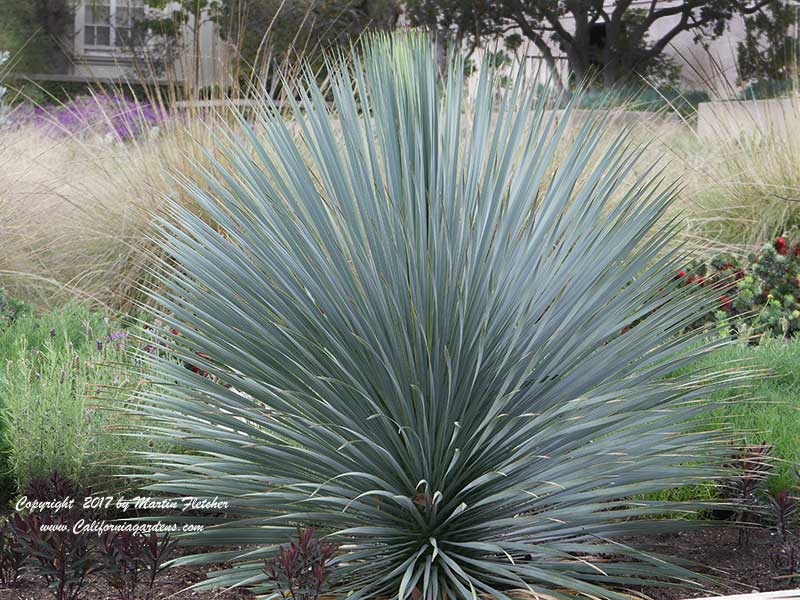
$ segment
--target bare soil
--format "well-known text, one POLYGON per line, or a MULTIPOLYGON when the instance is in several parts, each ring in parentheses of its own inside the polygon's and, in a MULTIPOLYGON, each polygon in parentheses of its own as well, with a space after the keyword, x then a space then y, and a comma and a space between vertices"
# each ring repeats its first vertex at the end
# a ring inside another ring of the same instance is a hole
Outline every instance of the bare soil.
POLYGON ((706 591, 669 588, 647 588, 639 590, 655 600, 679 600, 720 594, 724 595, 782 590, 800 587, 800 580, 789 578, 776 562, 779 554, 779 548, 771 534, 763 529, 753 530, 750 534, 749 543, 743 547, 738 542, 738 529, 727 528, 701 529, 687 532, 627 540, 626 542, 646 550, 682 558, 698 564, 693 570, 713 577, 720 582, 716 585, 711 585, 706 591))
MULTIPOLYGON (((156 582, 153 600, 162 600, 168 598, 176 600, 190 600, 237 600, 246 599, 253 600, 256 596, 244 590, 223 592, 187 590, 187 588, 205 578, 205 574, 200 570, 180 569, 176 568, 163 573, 156 582)), ((0 589, 0 600, 48 600, 54 597, 47 589, 43 581, 30 578, 26 576, 22 578, 16 587, 12 589, 0 589)), ((80 597, 83 600, 117 600, 119 597, 116 591, 99 578, 90 578, 80 597)), ((136 598, 144 598, 143 590, 136 598)))
MULTIPOLYGON (((753 530, 749 545, 741 547, 738 542, 738 531, 733 528, 695 530, 683 533, 625 540, 644 549, 689 560, 699 564, 695 571, 716 577, 721 582, 704 591, 667 588, 644 588, 637 590, 655 600, 678 600, 713 595, 770 591, 800 587, 800 582, 789 579, 775 563, 776 545, 768 531, 753 530)), ((154 599, 238 600, 255 598, 247 591, 210 592, 189 591, 185 589, 205 577, 201 569, 176 569, 164 573, 158 583, 154 599)), ((42 582, 25 576, 15 589, 0 589, 0 600, 46 600, 52 597, 46 590, 42 582)), ((81 598, 89 600, 116 600, 115 591, 98 578, 92 578, 81 598)))

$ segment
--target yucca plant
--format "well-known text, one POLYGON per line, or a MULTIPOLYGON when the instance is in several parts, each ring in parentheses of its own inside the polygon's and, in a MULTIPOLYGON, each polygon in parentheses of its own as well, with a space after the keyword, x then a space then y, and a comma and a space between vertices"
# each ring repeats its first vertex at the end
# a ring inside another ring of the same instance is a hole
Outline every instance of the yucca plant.
POLYGON ((185 183, 216 228, 176 205, 159 241, 164 257, 156 316, 174 331, 163 342, 190 370, 162 352, 152 355, 164 383, 141 398, 149 417, 159 422, 149 433, 180 445, 183 454, 153 454, 152 489, 171 494, 225 498, 235 509, 186 541, 221 546, 219 551, 181 559, 182 564, 234 563, 211 574, 206 586, 250 586, 260 593, 276 593, 262 567, 300 527, 311 528, 335 547, 329 584, 351 598, 508 598, 514 589, 561 599, 578 596, 621 598, 621 588, 657 579, 669 585, 690 580, 689 570, 622 544, 626 535, 671 530, 688 523, 659 517, 693 511, 697 505, 643 500, 662 490, 715 477, 723 456, 714 433, 704 428, 708 394, 740 377, 735 373, 700 376, 685 367, 720 343, 697 332, 682 333, 713 301, 700 286, 678 288, 675 273, 687 258, 669 244, 676 224, 658 225, 673 198, 674 186, 662 186, 656 170, 631 177, 639 152, 623 136, 605 140, 602 120, 587 120, 556 165, 556 151, 571 121, 552 111, 523 72, 503 89, 485 66, 468 94, 459 57, 440 75, 430 42, 420 35, 371 38, 359 52, 330 62, 331 96, 323 95, 311 74, 297 90, 290 120, 267 104, 254 125, 241 121, 241 137, 220 132, 217 140, 226 158, 198 184, 185 183))

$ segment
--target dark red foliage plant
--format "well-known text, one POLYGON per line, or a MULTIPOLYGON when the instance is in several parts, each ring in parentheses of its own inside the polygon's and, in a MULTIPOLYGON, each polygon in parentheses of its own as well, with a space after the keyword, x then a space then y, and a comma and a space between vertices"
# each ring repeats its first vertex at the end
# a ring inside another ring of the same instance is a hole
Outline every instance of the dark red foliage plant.
POLYGON ((145 590, 144 598, 148 600, 152 597, 155 581, 173 554, 177 544, 167 536, 160 537, 153 532, 148 535, 126 531, 120 532, 106 532, 100 538, 98 552, 103 568, 103 574, 109 584, 117 593, 118 600, 136 600, 138 587, 143 583, 145 590))
POLYGON ((85 508, 86 493, 72 481, 54 473, 48 477, 32 481, 22 493, 30 501, 47 501, 73 499, 72 503, 49 512, 37 511, 18 513, 10 520, 4 542, 0 542, 0 582, 16 579, 16 574, 22 566, 33 574, 43 578, 56 600, 79 600, 89 576, 98 572, 115 592, 119 600, 151 600, 156 579, 176 551, 177 542, 165 536, 128 531, 108 531, 99 536, 74 531, 73 525, 78 519, 91 520, 109 517, 105 508, 85 508))
POLYGON ((800 509, 797 494, 800 490, 800 485, 794 484, 791 489, 782 490, 768 495, 767 500, 768 516, 770 521, 769 525, 777 539, 777 543, 772 555, 773 564, 782 571, 791 582, 795 581, 800 575, 800 509))
POLYGON ((333 554, 333 546, 327 542, 316 538, 314 528, 298 531, 297 538, 291 540, 288 547, 281 546, 277 554, 273 559, 265 561, 265 571, 270 581, 283 598, 290 598, 294 600, 315 600, 328 589, 328 580, 330 573, 329 561, 333 554))
POLYGON ((15 539, 21 550, 36 567, 35 572, 43 577, 56 600, 77 600, 80 596, 88 576, 100 568, 93 554, 89 536, 74 533, 70 521, 63 515, 53 515, 41 513, 33 513, 26 516, 15 514, 11 521, 15 539))
POLYGON ((0 528, 0 586, 5 587, 13 587, 17 581, 24 559, 24 555, 16 542, 10 523, 4 523, 0 528))
POLYGON ((734 460, 730 466, 736 471, 736 475, 726 482, 723 487, 723 496, 734 502, 736 509, 734 517, 739 527, 738 545, 742 547, 749 546, 752 529, 761 507, 760 495, 772 466, 770 454, 773 447, 765 442, 760 444, 742 447, 734 456, 734 460))
POLYGON ((148 574, 148 578, 146 582, 147 590, 144 600, 150 600, 152 596, 155 580, 162 571, 166 568, 166 564, 173 556, 177 547, 178 542, 165 535, 160 537, 154 533, 146 537, 146 542, 143 548, 144 562, 146 566, 148 574))
POLYGON ((88 576, 98 570, 99 566, 94 554, 94 540, 87 536, 73 532, 73 524, 76 519, 87 516, 81 506, 86 493, 71 480, 55 472, 49 476, 31 481, 23 491, 23 496, 30 501, 58 501, 73 499, 72 505, 48 512, 36 511, 16 513, 9 521, 9 529, 13 538, 13 548, 24 556, 20 567, 44 578, 49 590, 57 600, 76 600, 80 598, 88 576))
POLYGON ((64 477, 57 472, 53 472, 48 477, 35 479, 31 480, 23 491, 23 495, 30 500, 45 501, 50 501, 71 498, 75 498, 75 504, 80 508, 81 501, 85 497, 85 493, 80 489, 76 483, 69 479, 64 477))
POLYGON ((143 569, 141 555, 145 537, 127 532, 106 532, 101 535, 98 551, 103 567, 104 574, 108 583, 117 593, 117 597, 121 600, 133 600, 143 569))

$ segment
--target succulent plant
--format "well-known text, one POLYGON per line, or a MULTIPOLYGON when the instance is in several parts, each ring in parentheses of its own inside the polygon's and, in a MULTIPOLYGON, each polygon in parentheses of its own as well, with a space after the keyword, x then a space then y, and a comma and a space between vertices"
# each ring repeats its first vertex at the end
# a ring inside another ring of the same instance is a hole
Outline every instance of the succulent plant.
POLYGON ((183 453, 152 453, 151 487, 166 494, 224 496, 233 509, 184 541, 219 546, 219 551, 178 559, 178 564, 233 563, 212 573, 205 586, 249 586, 266 595, 278 591, 264 568, 301 524, 340 549, 329 562, 331 590, 352 598, 465 598, 483 594, 506 600, 514 588, 561 599, 572 597, 623 598, 618 588, 647 582, 684 583, 693 577, 685 568, 614 541, 625 536, 691 526, 691 521, 655 518, 704 508, 703 504, 646 501, 647 494, 718 476, 726 453, 713 444, 716 434, 699 430, 710 393, 743 378, 739 373, 690 374, 681 369, 723 342, 686 327, 716 306, 719 294, 705 286, 682 286, 674 275, 687 256, 670 248, 674 225, 659 225, 675 194, 652 170, 634 178, 631 171, 641 155, 623 134, 609 139, 602 119, 588 119, 568 141, 569 109, 561 120, 523 71, 502 87, 485 64, 471 93, 465 85, 462 60, 454 56, 441 78, 434 49, 423 35, 372 38, 358 51, 329 63, 330 91, 322 90, 312 74, 296 88, 290 117, 268 102, 254 119, 218 134, 213 172, 200 171, 206 189, 184 182, 209 221, 173 204, 159 244, 166 261, 153 315, 179 334, 165 334, 177 360, 144 352, 160 383, 140 396, 141 411, 158 422, 154 437, 176 440, 183 453))

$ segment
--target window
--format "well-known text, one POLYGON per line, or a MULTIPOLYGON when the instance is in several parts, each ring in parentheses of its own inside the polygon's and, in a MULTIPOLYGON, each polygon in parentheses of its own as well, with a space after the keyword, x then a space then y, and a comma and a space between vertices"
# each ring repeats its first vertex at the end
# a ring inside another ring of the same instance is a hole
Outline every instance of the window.
POLYGON ((88 0, 84 7, 84 45, 96 47, 125 47, 130 44, 133 24, 144 19, 144 0, 88 0))
POLYGON ((84 7, 85 14, 84 21, 84 44, 88 46, 111 46, 111 22, 110 18, 111 12, 111 0, 93 0, 84 7))

